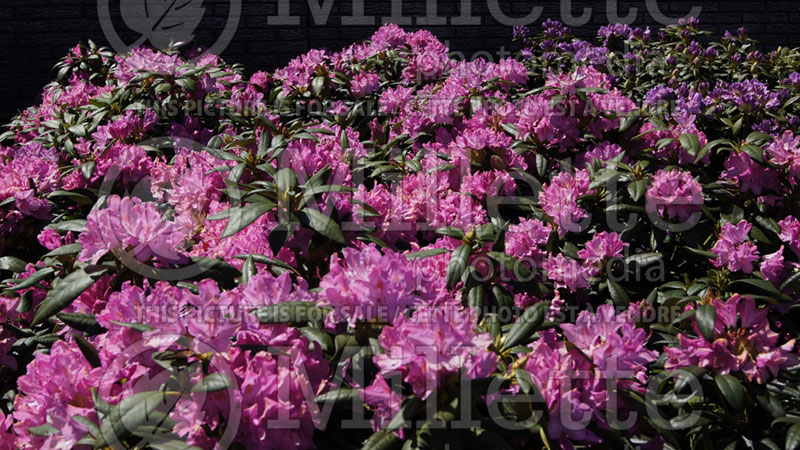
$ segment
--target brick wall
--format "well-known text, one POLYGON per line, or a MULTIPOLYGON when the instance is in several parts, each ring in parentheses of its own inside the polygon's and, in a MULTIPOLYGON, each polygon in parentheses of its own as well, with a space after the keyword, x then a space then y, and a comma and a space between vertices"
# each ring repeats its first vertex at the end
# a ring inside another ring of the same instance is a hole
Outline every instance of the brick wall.
MULTIPOLYGON (((19 110, 33 104, 39 91, 52 77, 50 69, 76 42, 91 39, 103 45, 109 45, 99 20, 98 3, 106 2, 120 37, 126 43, 134 42, 138 34, 128 29, 119 18, 119 0, 3 0, 0 4, 0 57, 4 65, 0 72, 0 123, 4 123, 19 110)), ((310 48, 323 47, 338 49, 356 40, 368 37, 392 13, 390 0, 363 0, 365 16, 377 16, 373 25, 342 25, 342 16, 351 16, 353 0, 334 0, 326 23, 316 23, 310 13, 307 0, 241 0, 241 17, 235 35, 222 54, 228 61, 245 63, 250 69, 273 69, 310 48), (279 1, 288 1, 291 15, 298 17, 296 25, 276 25, 268 18, 278 16, 279 1)), ((700 15, 702 26, 718 35, 727 30, 746 25, 751 36, 761 41, 766 49, 779 45, 800 46, 800 2, 793 0, 709 1, 678 1, 658 0, 657 4, 665 15, 676 17, 687 13, 694 6, 703 7, 700 15)), ((451 49, 470 57, 479 51, 490 51, 495 57, 503 45, 510 51, 511 28, 497 20, 498 14, 491 14, 487 0, 471 0, 473 17, 480 17, 480 25, 453 25, 450 19, 461 15, 460 0, 438 0, 438 15, 446 19, 443 25, 420 25, 420 19, 426 17, 427 0, 396 0, 402 7, 408 29, 427 28, 449 44, 451 49)), ((591 37, 598 27, 609 22, 607 5, 617 3, 620 16, 626 16, 632 7, 639 8, 633 24, 660 26, 648 11, 644 1, 596 1, 572 0, 572 12, 578 17, 586 6, 593 11, 587 25, 572 28, 581 37, 591 37)), ((227 0, 205 0, 206 13, 195 34, 198 42, 209 45, 216 40, 228 19, 231 3, 227 0)), ((502 13, 512 17, 524 17, 536 5, 545 9, 539 20, 561 17, 561 1, 543 0, 499 0, 502 13)))

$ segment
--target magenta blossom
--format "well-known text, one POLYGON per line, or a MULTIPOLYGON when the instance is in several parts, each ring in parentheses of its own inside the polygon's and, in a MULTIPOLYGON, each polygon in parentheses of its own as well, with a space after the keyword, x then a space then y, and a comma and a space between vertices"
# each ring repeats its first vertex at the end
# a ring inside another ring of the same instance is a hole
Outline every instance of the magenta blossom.
POLYGON ((646 196, 648 213, 658 212, 662 216, 666 216, 683 222, 691 218, 694 213, 699 212, 703 203, 702 186, 687 172, 676 170, 660 170, 655 174, 651 186, 647 191, 646 196))
POLYGON ((402 255, 388 250, 383 255, 374 244, 361 250, 351 248, 343 249, 341 258, 337 255, 331 256, 330 271, 321 281, 319 303, 326 306, 331 306, 335 309, 328 317, 335 322, 347 321, 350 326, 355 326, 357 321, 377 319, 390 322, 407 307, 420 302, 420 298, 414 293, 417 285, 417 276, 408 260, 402 255))
MULTIPOLYGON (((450 382, 458 382, 460 373, 471 379, 485 378, 495 371, 498 361, 497 355, 486 348, 494 341, 490 333, 476 333, 477 315, 473 310, 455 306, 421 307, 410 317, 402 316, 396 320, 394 326, 384 328, 378 341, 386 353, 374 356, 373 360, 381 371, 374 384, 363 391, 362 395, 368 403, 379 407, 378 411, 390 410, 385 403, 394 397, 384 379, 394 374, 400 374, 404 382, 408 383, 417 397, 424 400, 440 385, 450 382)), ((378 426, 394 416, 386 416, 377 418, 374 424, 378 426)))
POLYGON ((183 260, 183 254, 178 248, 184 238, 177 225, 162 218, 155 203, 144 203, 137 198, 127 197, 121 198, 113 194, 107 200, 105 208, 95 210, 90 213, 84 231, 77 237, 82 247, 79 260, 96 263, 107 253, 111 251, 127 253, 142 263, 154 257, 162 261, 178 262, 183 260))
POLYGON ((595 191, 589 189, 590 179, 588 170, 580 170, 573 174, 563 172, 555 176, 549 184, 545 185, 539 196, 539 201, 544 212, 557 223, 559 236, 564 236, 569 232, 579 233, 582 228, 580 222, 589 216, 585 210, 578 206, 579 198, 585 195, 591 194, 595 191))
POLYGON ((717 267, 726 267, 733 272, 741 271, 745 273, 751 273, 753 270, 753 262, 758 259, 759 253, 755 244, 747 240, 747 236, 752 226, 748 221, 742 220, 735 226, 730 222, 723 225, 717 242, 711 250, 718 257, 711 262, 717 267))
POLYGON ((768 309, 756 307, 754 299, 737 294, 726 301, 716 299, 710 303, 716 308, 716 319, 713 337, 711 343, 702 337, 695 322, 694 329, 699 337, 694 338, 682 333, 679 336, 679 347, 667 347, 666 351, 668 359, 665 366, 668 371, 690 366, 697 366, 710 369, 719 374, 741 373, 747 380, 763 384, 772 376, 776 376, 781 369, 789 367, 798 362, 794 338, 778 346, 779 335, 771 330, 767 319, 768 309))

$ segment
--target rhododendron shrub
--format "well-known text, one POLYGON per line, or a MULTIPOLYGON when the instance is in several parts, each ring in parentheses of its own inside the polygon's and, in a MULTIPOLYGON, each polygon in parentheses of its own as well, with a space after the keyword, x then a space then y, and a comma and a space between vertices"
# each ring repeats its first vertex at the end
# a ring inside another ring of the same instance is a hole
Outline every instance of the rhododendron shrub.
POLYGON ((368 40, 338 51, 312 50, 272 73, 246 75, 242 67, 191 50, 139 48, 120 55, 92 44, 76 46, 56 67, 56 80, 45 87, 40 103, 16 115, 0 138, 0 390, 0 448, 524 448, 795 448, 800 430, 797 305, 800 288, 800 52, 783 48, 763 54, 741 29, 712 42, 692 19, 656 32, 620 24, 600 28, 596 43, 578 39, 561 23, 546 20, 539 31, 516 28, 517 55, 496 62, 458 60, 432 33, 385 25, 368 40))

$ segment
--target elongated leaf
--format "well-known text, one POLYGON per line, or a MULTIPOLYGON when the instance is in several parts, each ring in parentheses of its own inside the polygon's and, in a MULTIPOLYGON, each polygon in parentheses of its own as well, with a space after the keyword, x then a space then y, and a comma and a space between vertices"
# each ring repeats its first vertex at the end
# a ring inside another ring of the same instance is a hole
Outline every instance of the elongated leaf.
POLYGON ((434 249, 429 249, 416 252, 408 253, 405 255, 408 260, 423 258, 444 254, 448 252, 448 250, 444 248, 436 248, 434 249))
POLYGON ((696 319, 699 331, 708 342, 713 342, 714 336, 716 317, 716 311, 715 306, 708 304, 697 305, 696 314, 696 319))
POLYGON ((87 221, 84 219, 76 219, 55 223, 51 223, 46 227, 56 231, 63 232, 73 231, 78 233, 83 231, 83 229, 87 221))
POLYGON ((273 209, 276 205, 270 202, 255 202, 236 209, 231 210, 229 218, 225 228, 221 236, 223 238, 229 237, 234 235, 252 223, 267 212, 273 209))
POLYGON ((80 350, 86 359, 92 367, 101 367, 101 362, 98 350, 89 342, 81 335, 77 333, 73 333, 73 338, 78 346, 80 350))
POLYGON ((277 255, 281 249, 285 244, 291 235, 291 226, 288 224, 277 224, 270 232, 268 238, 269 245, 273 255, 277 255))
POLYGON ((492 251, 488 253, 489 257, 513 272, 513 274, 519 278, 528 280, 531 275, 531 270, 516 258, 501 252, 492 251))
POLYGON ((115 444, 119 445, 119 441, 144 425, 159 423, 154 419, 159 416, 154 413, 159 409, 170 409, 180 395, 176 392, 164 391, 149 391, 132 395, 122 400, 119 404, 112 406, 107 417, 102 422, 100 427, 101 435, 96 437, 101 447, 115 444))
POLYGON ((80 243, 73 243, 54 249, 43 256, 44 257, 52 257, 59 256, 70 255, 78 253, 83 249, 80 243))
POLYGON ((447 283, 450 288, 454 287, 460 280, 468 264, 468 261, 472 251, 471 247, 467 245, 461 245, 452 252, 447 271, 447 283))
POLYGON ((372 434, 363 445, 362 450, 391 450, 398 449, 402 446, 402 441, 396 434, 385 429, 383 429, 372 434))
POLYGON ((217 372, 209 375, 202 379, 201 382, 194 386, 191 390, 193 392, 216 392, 232 388, 234 386, 225 374, 217 372))
POLYGON ((393 418, 386 428, 387 431, 393 431, 402 427, 416 416, 420 412, 421 408, 424 404, 422 400, 415 396, 412 396, 405 401, 401 409, 393 418))
POLYGON ((633 201, 638 202, 644 195, 646 191, 646 180, 636 180, 628 185, 627 189, 630 196, 633 201))
POLYGON ((10 256, 0 257, 0 270, 4 270, 16 273, 20 273, 25 271, 26 262, 18 258, 10 256))
POLYGON ((446 236, 458 239, 462 239, 466 236, 462 229, 455 227, 451 227, 447 226, 449 227, 444 227, 436 229, 435 233, 446 236))
POLYGON ((770 296, 776 299, 787 300, 791 300, 789 297, 782 293, 770 282, 766 280, 755 278, 748 278, 734 281, 728 284, 728 290, 732 292, 757 294, 766 296, 770 296))
POLYGON ((290 168, 285 168, 280 170, 276 173, 274 178, 279 190, 283 192, 289 191, 297 186, 297 176, 294 171, 290 168))
POLYGON ((724 374, 715 376, 715 383, 725 399, 737 413, 741 413, 744 409, 744 405, 745 389, 737 378, 728 374, 724 374))
POLYGON ((68 275, 54 288, 49 291, 41 305, 37 308, 32 324, 35 325, 42 322, 51 316, 59 312, 67 306, 88 288, 92 286, 105 271, 96 272, 91 275, 87 274, 82 268, 68 275))
POLYGON ((683 134, 679 137, 679 141, 682 147, 688 151, 690 155, 695 156, 699 153, 701 146, 699 139, 697 135, 693 133, 686 133, 688 134, 683 134))
POLYGON ((512 348, 518 345, 527 343, 543 323, 545 319, 546 312, 550 306, 550 302, 540 302, 528 308, 520 317, 519 317, 503 340, 502 349, 504 350, 512 348))
POLYGON ((619 307, 627 307, 630 303, 630 299, 627 293, 623 287, 613 280, 609 279, 608 281, 608 287, 610 296, 614 304, 619 307))
POLYGON ((786 437, 785 450, 793 450, 797 449, 800 444, 800 424, 795 424, 790 427, 788 431, 786 437))
POLYGON ((329 217, 317 210, 312 208, 305 208, 301 211, 306 215, 310 227, 324 236, 336 242, 343 244, 345 243, 345 239, 338 224, 329 217))
POLYGON ((315 397, 314 401, 318 403, 324 403, 331 402, 334 404, 352 404, 356 398, 359 403, 360 401, 360 389, 344 388, 340 388, 340 389, 328 392, 315 397))
POLYGON ((93 314, 73 313, 65 313, 61 312, 56 314, 59 319, 67 325, 76 330, 86 332, 100 332, 104 329, 99 324, 93 314))
POLYGON ((17 284, 12 287, 8 288, 9 291, 19 290, 28 288, 34 286, 41 281, 47 278, 51 275, 55 273, 54 269, 50 267, 46 267, 37 271, 24 280, 17 284))

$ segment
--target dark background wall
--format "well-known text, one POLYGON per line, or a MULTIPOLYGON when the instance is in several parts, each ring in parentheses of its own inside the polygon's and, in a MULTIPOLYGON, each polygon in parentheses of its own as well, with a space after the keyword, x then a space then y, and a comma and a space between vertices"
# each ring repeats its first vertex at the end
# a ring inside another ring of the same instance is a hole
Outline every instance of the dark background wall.
MULTIPOLYGON (((102 45, 109 45, 100 23, 98 4, 107 4, 116 30, 124 43, 133 43, 139 35, 120 21, 120 0, 0 0, 0 61, 4 62, 0 74, 0 123, 5 123, 18 111, 35 103, 41 88, 52 78, 51 67, 77 42, 91 39, 102 45)), ((334 0, 330 15, 325 23, 316 24, 310 13, 307 0, 289 0, 291 14, 300 17, 297 25, 270 25, 268 18, 278 16, 278 0, 241 0, 241 16, 235 34, 221 55, 228 61, 245 63, 250 70, 271 70, 311 48, 339 49, 356 40, 367 38, 391 12, 391 1, 364 1, 366 16, 376 16, 374 25, 342 26, 341 17, 352 13, 352 0, 334 0)), ((666 15, 676 17, 684 15, 694 6, 703 7, 700 16, 702 26, 719 36, 724 30, 747 26, 751 36, 761 41, 763 48, 770 49, 779 45, 800 46, 800 0, 705 1, 678 1, 658 0, 657 4, 666 15)), ((510 50, 511 28, 498 22, 489 11, 486 0, 472 0, 472 16, 481 16, 481 25, 460 26, 452 25, 419 26, 417 21, 425 15, 427 0, 403 0, 403 14, 412 23, 405 28, 428 28, 453 49, 471 58, 477 51, 490 51, 495 58, 502 46, 510 50)), ((648 12, 644 1, 594 1, 572 0, 572 9, 578 16, 584 7, 592 8, 591 20, 585 25, 572 28, 576 35, 591 37, 600 26, 609 22, 607 5, 617 3, 620 16, 626 16, 632 7, 639 8, 634 25, 661 26, 648 12)), ((209 46, 215 42, 228 20, 231 6, 229 0, 204 0, 205 14, 195 33, 197 42, 209 46)), ((545 10, 533 28, 547 18, 560 18, 561 1, 537 0, 500 0, 502 11, 509 16, 522 17, 529 13, 533 6, 542 6, 545 10)), ((456 18, 459 14, 461 1, 439 0, 438 5, 439 16, 456 18)), ((146 0, 123 0, 131 2, 146 0)))

